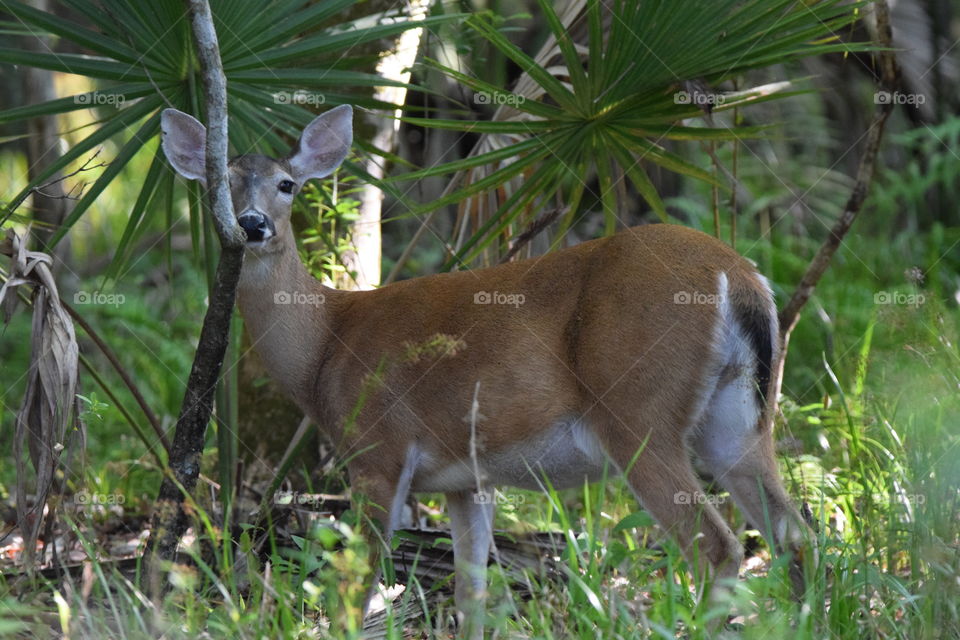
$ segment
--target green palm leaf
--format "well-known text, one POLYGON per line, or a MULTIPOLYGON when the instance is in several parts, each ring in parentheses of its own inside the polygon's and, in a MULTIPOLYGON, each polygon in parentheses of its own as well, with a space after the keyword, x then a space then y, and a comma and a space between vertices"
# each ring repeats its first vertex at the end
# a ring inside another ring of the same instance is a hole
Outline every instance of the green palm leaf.
MULTIPOLYGON (((652 166, 715 184, 714 175, 662 147, 664 139, 697 142, 738 139, 763 135, 764 127, 721 128, 693 126, 683 121, 703 115, 704 110, 682 95, 685 81, 697 80, 712 88, 754 69, 831 52, 863 51, 868 45, 844 44, 834 34, 854 20, 861 4, 830 0, 684 0, 587 2, 587 46, 574 44, 549 0, 537 0, 557 45, 555 53, 565 67, 558 73, 555 61, 549 69, 509 41, 486 15, 476 14, 465 22, 504 56, 518 65, 537 88, 523 96, 427 59, 426 64, 502 105, 493 121, 406 119, 415 124, 484 134, 469 159, 445 163, 393 179, 399 181, 467 172, 466 185, 429 205, 413 209, 413 216, 474 197, 482 209, 496 192, 513 194, 487 211, 488 220, 477 227, 444 267, 470 262, 499 238, 511 223, 524 224, 553 202, 567 202, 573 208, 564 216, 564 230, 577 217, 577 208, 599 201, 608 233, 616 229, 621 205, 615 185, 620 176, 629 182, 662 220, 668 213, 645 169, 652 166), (509 161, 515 157, 525 158, 521 166, 533 176, 551 176, 538 182, 540 190, 533 198, 531 180, 509 161), (595 176, 599 191, 590 198, 582 198, 588 176, 595 176), (492 152, 483 140, 497 141, 492 152)), ((796 94, 784 83, 719 95, 713 110, 719 112, 796 94)))
MULTIPOLYGON (((135 154, 159 132, 158 112, 169 105, 200 117, 200 83, 186 6, 179 0, 100 2, 96 0, 62 0, 80 22, 36 9, 18 0, 6 1, 3 7, 34 34, 47 34, 68 42, 85 53, 38 53, 0 46, 0 63, 23 65, 86 76, 100 81, 100 90, 0 112, 0 124, 99 106, 101 120, 93 124, 92 131, 6 203, 0 220, 7 220, 33 189, 109 140, 120 149, 108 165, 50 240, 54 244, 60 241, 135 154)), ((349 103, 368 108, 396 108, 371 98, 368 88, 391 83, 367 71, 373 58, 361 45, 397 35, 411 27, 428 27, 460 18, 456 15, 429 17, 413 25, 392 14, 390 23, 380 25, 373 15, 341 24, 330 22, 357 4, 359 0, 211 0, 230 95, 231 143, 236 151, 275 153, 285 152, 290 137, 315 115, 317 105, 349 103), (298 92, 309 92, 309 106, 291 102, 298 92)), ((143 233, 144 227, 163 217, 143 215, 147 207, 174 203, 171 191, 176 183, 155 156, 131 211, 129 220, 108 273, 114 276, 123 272, 123 262, 130 257, 132 242, 143 233)), ((201 240, 202 228, 191 206, 191 231, 195 248, 210 246, 201 240)), ((174 219, 168 209, 166 219, 174 219)))

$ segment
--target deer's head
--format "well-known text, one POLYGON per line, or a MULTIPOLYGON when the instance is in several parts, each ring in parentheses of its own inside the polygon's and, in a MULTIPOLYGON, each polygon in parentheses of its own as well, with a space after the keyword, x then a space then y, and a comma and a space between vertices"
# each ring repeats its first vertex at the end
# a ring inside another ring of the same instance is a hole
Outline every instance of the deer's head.
MULTIPOLYGON (((247 234, 247 249, 258 254, 272 253, 283 249, 281 238, 291 237, 290 216, 293 199, 307 180, 325 177, 334 171, 346 157, 352 143, 352 108, 348 105, 341 105, 315 118, 303 131, 296 145, 285 158, 277 159, 258 154, 241 155, 230 160, 228 168, 232 199, 238 222, 247 234)), ((162 112, 163 149, 169 161, 178 173, 187 178, 198 180, 205 185, 205 151, 206 131, 204 125, 191 116, 175 109, 167 109, 162 112)))

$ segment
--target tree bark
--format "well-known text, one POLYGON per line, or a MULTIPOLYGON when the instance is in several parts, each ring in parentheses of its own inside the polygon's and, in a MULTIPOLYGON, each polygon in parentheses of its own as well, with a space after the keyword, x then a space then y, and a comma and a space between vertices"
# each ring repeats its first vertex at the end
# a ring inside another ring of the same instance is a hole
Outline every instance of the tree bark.
MULTIPOLYGON (((860 161, 854 186, 843 211, 814 257, 793 294, 780 313, 779 357, 776 369, 776 398, 780 393, 790 336, 798 321, 802 310, 810 298, 860 211, 867 196, 874 171, 885 124, 894 107, 894 100, 874 100, 877 104, 867 134, 867 139, 860 161)), ((879 0, 871 5, 875 15, 877 45, 880 49, 875 55, 878 72, 877 92, 887 92, 890 96, 899 88, 899 72, 893 47, 888 5, 885 0, 879 0)))
MULTIPOLYGON (((70 201, 63 190, 63 183, 56 180, 63 175, 59 172, 50 177, 50 184, 44 188, 42 193, 36 191, 32 195, 33 219, 40 223, 32 226, 32 236, 37 250, 49 253, 55 257, 54 266, 59 265, 69 251, 66 237, 52 252, 46 245, 52 233, 61 225, 67 214, 70 201)), ((26 157, 28 169, 28 180, 31 181, 61 157, 60 140, 57 114, 29 118, 27 122, 26 157)), ((57 98, 54 83, 54 72, 33 67, 23 67, 22 76, 25 104, 40 104, 57 98)), ((48 37, 40 36, 29 36, 23 39, 25 50, 46 53, 53 51, 48 37)), ((51 12, 49 0, 30 0, 28 4, 35 9, 46 12, 51 12)))
POLYGON ((196 50, 202 73, 207 122, 206 161, 207 196, 221 246, 221 252, 207 310, 169 456, 169 462, 156 504, 152 524, 151 557, 147 559, 150 570, 144 572, 154 592, 159 588, 157 560, 169 562, 175 558, 178 543, 188 524, 184 504, 195 487, 198 476, 206 428, 211 416, 215 389, 229 341, 230 325, 243 258, 245 235, 235 220, 227 173, 227 125, 226 84, 208 0, 187 0, 196 50))
MULTIPOLYGON (((342 256, 347 273, 340 284, 341 288, 372 289, 380 284, 382 247, 381 238, 381 210, 383 193, 374 183, 368 182, 362 189, 358 219, 351 225, 352 249, 342 256)), ((399 36, 393 51, 382 57, 377 66, 378 73, 386 79, 405 83, 410 81, 410 70, 416 59, 422 35, 422 27, 405 31, 399 36)), ((392 152, 396 145, 402 110, 398 108, 394 113, 395 118, 371 117, 375 131, 372 142, 375 147, 386 152, 392 152)), ((375 88, 374 99, 401 105, 405 103, 407 91, 404 87, 383 86, 375 88)), ((429 8, 430 0, 412 0, 407 7, 410 21, 418 21, 425 17, 429 8)), ((371 156, 365 164, 366 171, 376 180, 385 176, 385 159, 371 156)))

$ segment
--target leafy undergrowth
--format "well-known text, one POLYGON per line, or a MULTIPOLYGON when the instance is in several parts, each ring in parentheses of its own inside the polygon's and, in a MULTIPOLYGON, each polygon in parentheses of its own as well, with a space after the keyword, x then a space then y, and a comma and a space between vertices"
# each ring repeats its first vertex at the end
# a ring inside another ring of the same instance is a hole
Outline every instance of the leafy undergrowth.
MULTIPOLYGON (((662 536, 619 479, 559 493, 504 490, 498 497, 499 563, 491 567, 487 628, 498 637, 541 638, 838 638, 960 638, 960 365, 956 306, 943 289, 885 290, 880 298, 840 264, 834 280, 818 294, 824 306, 844 311, 829 333, 832 350, 812 351, 815 321, 793 341, 778 433, 783 471, 793 495, 808 502, 817 524, 818 564, 807 567, 808 592, 801 603, 791 595, 784 558, 773 558, 755 531, 749 531, 723 493, 714 497, 725 516, 737 523, 750 551, 738 581, 712 599, 698 599, 696 584, 675 546, 662 536)), ((144 542, 145 514, 150 505, 141 483, 118 483, 130 465, 114 455, 112 464, 90 464, 81 486, 76 486, 56 537, 59 557, 71 567, 65 575, 49 569, 30 577, 18 573, 15 536, 0 541, 0 633, 16 637, 129 638, 361 638, 360 602, 370 574, 363 542, 353 528, 346 502, 325 498, 277 526, 260 552, 254 554, 254 532, 239 526, 237 546, 224 544, 215 509, 205 503, 182 564, 168 574, 169 591, 159 598, 140 588, 138 550, 144 542)), ((423 524, 442 528, 435 533, 400 532, 387 574, 399 580, 384 609, 368 622, 371 637, 451 638, 456 634, 450 587, 451 561, 441 498, 421 495, 423 524)), ((881 264, 884 256, 864 250, 859 255, 881 264)), ((101 407, 91 394, 88 410, 95 414, 101 407)))
MULTIPOLYGON (((501 545, 535 531, 557 531, 549 543, 516 546, 515 552, 491 567, 488 627, 502 637, 553 638, 711 637, 711 621, 726 622, 723 635, 740 638, 948 638, 960 635, 960 494, 957 365, 954 328, 937 309, 902 309, 877 316, 859 342, 853 378, 842 380, 827 367, 823 373, 834 387, 828 401, 802 407, 785 400, 782 444, 817 454, 783 455, 782 463, 795 495, 803 495, 818 520, 819 564, 807 568, 809 589, 802 603, 792 598, 783 558, 772 559, 753 531, 744 534, 754 552, 743 565, 740 579, 713 599, 697 601, 696 585, 675 546, 663 538, 618 479, 562 493, 509 491, 499 495, 498 528, 505 532, 501 545), (889 331, 901 331, 902 314, 928 313, 938 331, 917 331, 899 351, 880 354, 871 349, 889 331)), ((245 531, 235 552, 217 541, 201 554, 202 543, 187 546, 191 562, 173 568, 169 593, 158 600, 137 588, 137 561, 116 562, 115 534, 108 534, 110 508, 86 509, 84 519, 68 526, 82 552, 69 558, 85 560, 67 576, 18 577, 8 571, 1 584, 0 629, 24 637, 69 629, 71 637, 184 638, 197 636, 255 638, 293 637, 354 638, 363 635, 359 611, 369 573, 362 540, 349 525, 349 511, 313 517, 305 532, 295 534, 280 526, 261 556, 251 552, 252 538, 245 531)), ((455 627, 450 596, 448 542, 441 533, 424 538, 402 531, 387 575, 395 575, 404 587, 370 623, 370 636, 453 638, 455 627)), ((443 524, 440 498, 425 501, 428 524, 443 524)), ((211 525, 200 528, 200 540, 222 540, 221 532, 211 525)), ((721 493, 716 498, 725 514, 737 517, 721 493)), ((113 507, 113 518, 121 518, 124 510, 113 507)))

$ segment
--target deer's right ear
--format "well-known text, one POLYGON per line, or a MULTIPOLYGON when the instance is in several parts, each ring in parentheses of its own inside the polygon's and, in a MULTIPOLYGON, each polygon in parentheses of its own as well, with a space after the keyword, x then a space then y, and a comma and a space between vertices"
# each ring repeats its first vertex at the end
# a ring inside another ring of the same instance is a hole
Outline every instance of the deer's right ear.
POLYGON ((205 185, 205 145, 206 133, 204 125, 192 116, 172 108, 167 108, 161 114, 162 145, 165 155, 170 163, 178 173, 186 178, 198 180, 205 185))
POLYGON ((309 179, 325 177, 334 171, 345 159, 351 147, 353 136, 352 118, 353 114, 351 105, 339 105, 314 119, 304 130, 298 142, 288 158, 294 178, 301 184, 309 179))

